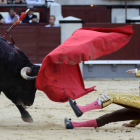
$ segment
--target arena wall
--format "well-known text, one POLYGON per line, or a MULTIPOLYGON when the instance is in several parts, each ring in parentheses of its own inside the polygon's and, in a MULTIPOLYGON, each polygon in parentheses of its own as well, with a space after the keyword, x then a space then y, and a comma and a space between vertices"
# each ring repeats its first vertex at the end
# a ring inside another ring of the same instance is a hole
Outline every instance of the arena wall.
MULTIPOLYGON (((19 24, 21 25, 17 25, 16 28, 11 31, 6 37, 6 38, 9 42, 10 40, 9 36, 11 35, 13 38, 15 42, 15 45, 21 49, 29 58, 33 63, 42 63, 44 57, 54 49, 58 46, 60 45, 60 27, 51 28, 47 28, 46 29, 45 24, 19 24)), ((0 25, 0 34, 3 35, 4 35, 5 31, 11 26, 10 24, 6 24, 4 25, 0 25)))

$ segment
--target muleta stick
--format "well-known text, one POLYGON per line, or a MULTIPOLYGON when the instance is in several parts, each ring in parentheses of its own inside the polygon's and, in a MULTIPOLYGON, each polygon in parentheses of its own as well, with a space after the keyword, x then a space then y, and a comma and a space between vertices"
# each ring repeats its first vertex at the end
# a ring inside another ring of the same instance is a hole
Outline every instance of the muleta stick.
POLYGON ((5 37, 11 30, 12 29, 18 24, 21 23, 19 22, 23 20, 24 17, 25 19, 27 12, 31 9, 27 9, 26 11, 22 13, 18 20, 6 31, 3 37, 5 37))

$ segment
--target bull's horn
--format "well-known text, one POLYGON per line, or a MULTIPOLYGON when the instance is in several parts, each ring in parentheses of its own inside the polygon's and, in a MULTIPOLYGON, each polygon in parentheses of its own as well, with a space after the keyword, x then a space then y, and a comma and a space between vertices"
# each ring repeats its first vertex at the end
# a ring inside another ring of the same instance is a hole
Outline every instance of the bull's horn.
POLYGON ((33 70, 29 67, 26 67, 22 68, 20 72, 22 77, 26 80, 31 80, 36 79, 37 76, 29 76, 26 74, 30 74, 32 71, 33 70))

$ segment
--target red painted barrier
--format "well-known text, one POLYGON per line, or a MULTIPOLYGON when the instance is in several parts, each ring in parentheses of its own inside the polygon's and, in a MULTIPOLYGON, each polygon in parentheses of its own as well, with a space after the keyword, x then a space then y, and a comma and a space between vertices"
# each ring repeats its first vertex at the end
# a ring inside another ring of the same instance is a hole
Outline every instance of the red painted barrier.
MULTIPOLYGON (((21 49, 29 58, 33 63, 42 63, 43 58, 54 49, 58 46, 60 45, 60 27, 45 27, 46 24, 21 24, 19 25, 18 25, 11 31, 9 35, 8 36, 7 34, 6 39, 10 41, 10 40, 9 36, 11 35, 13 38, 15 42, 15 45, 21 49)), ((11 25, 6 24, 1 24, 0 27, 0 34, 3 35, 4 35, 4 33, 11 25)))

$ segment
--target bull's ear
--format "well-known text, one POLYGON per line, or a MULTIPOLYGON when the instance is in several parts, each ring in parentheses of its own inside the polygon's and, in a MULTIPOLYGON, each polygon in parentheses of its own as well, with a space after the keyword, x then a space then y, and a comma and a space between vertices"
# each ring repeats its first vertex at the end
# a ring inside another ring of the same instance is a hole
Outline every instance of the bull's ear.
POLYGON ((30 67, 25 67, 23 68, 22 68, 20 72, 22 77, 26 80, 31 80, 36 79, 37 76, 29 76, 26 74, 31 74, 32 70, 30 67))

